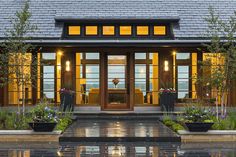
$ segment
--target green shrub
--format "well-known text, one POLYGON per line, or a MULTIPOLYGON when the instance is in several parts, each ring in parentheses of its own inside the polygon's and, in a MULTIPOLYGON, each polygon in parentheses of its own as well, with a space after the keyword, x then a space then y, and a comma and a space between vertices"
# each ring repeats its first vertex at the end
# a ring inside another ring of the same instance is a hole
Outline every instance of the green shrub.
POLYGON ((170 127, 175 124, 175 122, 171 120, 167 120, 169 121, 165 121, 164 124, 169 127, 170 127))
POLYGON ((215 117, 214 122, 214 126, 213 124, 212 129, 217 130, 235 130, 236 128, 236 113, 234 112, 229 112, 229 114, 223 119, 219 119, 218 121, 215 117))
POLYGON ((16 127, 16 119, 15 114, 9 114, 6 118, 5 124, 5 128, 9 130, 14 130, 16 127))
POLYGON ((5 129, 6 128, 5 123, 7 119, 7 117, 9 113, 9 111, 5 110, 1 110, 0 113, 0 129, 5 129))
POLYGON ((176 132, 179 130, 185 130, 185 129, 181 124, 177 123, 176 123, 171 126, 172 130, 174 130, 176 132))
POLYGON ((20 130, 25 130, 29 129, 28 121, 29 122, 31 121, 31 117, 28 115, 19 114, 15 113, 11 113, 9 116, 6 124, 7 128, 11 129, 20 130))
POLYGON ((68 126, 72 124, 72 119, 70 114, 65 114, 67 115, 61 115, 58 122, 56 129, 57 130, 65 131, 66 130, 68 126))
POLYGON ((184 128, 180 123, 173 121, 171 117, 166 115, 163 117, 163 124, 164 124, 170 128, 174 131, 177 132, 179 130, 184 130, 184 128))

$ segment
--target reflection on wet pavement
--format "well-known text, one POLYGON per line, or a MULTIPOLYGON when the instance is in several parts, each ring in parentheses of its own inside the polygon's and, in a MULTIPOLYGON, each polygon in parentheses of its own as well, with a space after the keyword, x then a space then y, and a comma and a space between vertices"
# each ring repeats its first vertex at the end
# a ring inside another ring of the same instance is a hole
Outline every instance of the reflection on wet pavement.
POLYGON ((178 144, 172 144, 168 143, 160 145, 158 145, 155 143, 107 143, 91 144, 87 144, 87 146, 85 146, 82 142, 81 144, 73 145, 68 145, 62 146, 62 154, 66 156, 83 157, 87 157, 94 156, 99 157, 97 156, 114 157, 136 157, 134 156, 143 157, 160 157, 164 156, 171 157, 176 157, 177 155, 177 148, 178 144), (71 154, 69 154, 73 149, 75 153, 71 154))
POLYGON ((64 134, 63 136, 68 137, 176 137, 176 134, 174 133, 168 128, 160 123, 159 121, 155 120, 144 121, 138 120, 134 121, 130 120, 121 121, 123 120, 112 121, 106 120, 83 120, 81 121, 79 120, 73 124, 64 134))
POLYGON ((0 157, 236 157, 236 143, 182 143, 181 145, 176 143, 121 143, 87 143, 67 144, 69 143, 59 145, 56 143, 43 143, 39 144, 33 143, 2 143, 0 146, 0 157))
POLYGON ((95 120, 78 120, 62 135, 69 138, 67 139, 72 139, 78 137, 84 137, 86 139, 95 137, 96 140, 88 141, 89 140, 79 141, 60 141, 60 143, 41 143, 37 142, 29 143, 8 143, 10 142, 0 143, 0 157, 236 157, 236 143, 187 143, 173 142, 151 142, 150 140, 144 141, 144 140, 132 142, 131 141, 113 142, 115 141, 105 142, 99 138, 105 139, 113 137, 123 138, 124 137, 131 137, 133 139, 143 137, 143 139, 147 139, 159 137, 168 137, 170 140, 179 137, 157 120, 134 120, 136 121, 128 120, 102 120, 97 119, 95 120))

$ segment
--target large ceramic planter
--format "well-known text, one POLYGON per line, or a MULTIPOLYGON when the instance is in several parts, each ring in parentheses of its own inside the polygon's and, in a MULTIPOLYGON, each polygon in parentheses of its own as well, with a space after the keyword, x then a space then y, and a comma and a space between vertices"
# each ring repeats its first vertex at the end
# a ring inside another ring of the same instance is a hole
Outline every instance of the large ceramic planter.
POLYGON ((62 93, 61 92, 60 97, 61 103, 60 108, 64 113, 66 110, 73 111, 74 111, 74 106, 73 102, 74 98, 74 93, 66 92, 68 93, 62 93))
POLYGON ((43 123, 39 122, 32 123, 34 122, 30 123, 29 122, 29 126, 36 132, 52 132, 56 126, 58 124, 56 123, 45 123, 41 122, 43 123))
POLYGON ((185 123, 186 126, 190 132, 207 132, 211 127, 214 123, 185 123))
POLYGON ((177 96, 176 93, 170 93, 164 92, 160 94, 160 106, 162 111, 168 111, 166 112, 173 111, 174 111, 174 106, 176 99, 177 96))

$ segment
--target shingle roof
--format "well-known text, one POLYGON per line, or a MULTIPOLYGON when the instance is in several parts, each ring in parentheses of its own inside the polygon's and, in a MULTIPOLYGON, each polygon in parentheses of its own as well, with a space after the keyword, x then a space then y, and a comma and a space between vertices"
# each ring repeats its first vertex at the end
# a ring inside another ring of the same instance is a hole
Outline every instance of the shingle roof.
MULTIPOLYGON (((63 25, 56 23, 55 19, 60 18, 89 19, 159 19, 178 18, 180 19, 179 24, 174 25, 174 34, 176 39, 197 38, 202 36, 208 24, 203 19, 209 14, 208 9, 210 5, 219 12, 222 18, 227 20, 236 10, 236 0, 30 0, 30 8, 32 15, 32 23, 37 24, 38 30, 31 35, 36 38, 60 38, 62 34, 63 25)), ((14 13, 18 10, 21 9, 24 4, 24 0, 0 0, 0 37, 4 37, 5 28, 10 28, 10 17, 14 17, 14 13)))

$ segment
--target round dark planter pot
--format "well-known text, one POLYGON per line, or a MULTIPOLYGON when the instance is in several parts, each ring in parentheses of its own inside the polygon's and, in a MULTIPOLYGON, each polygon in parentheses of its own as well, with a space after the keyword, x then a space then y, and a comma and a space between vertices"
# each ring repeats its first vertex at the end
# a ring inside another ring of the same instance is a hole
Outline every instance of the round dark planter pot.
POLYGON ((211 127, 214 123, 199 123, 195 122, 197 123, 185 123, 186 126, 190 132, 207 132, 211 127))
POLYGON ((56 123, 45 123, 41 122, 43 123, 39 122, 34 122, 36 123, 31 122, 30 124, 29 122, 29 126, 34 130, 32 131, 39 132, 52 132, 56 126, 58 124, 56 123))

